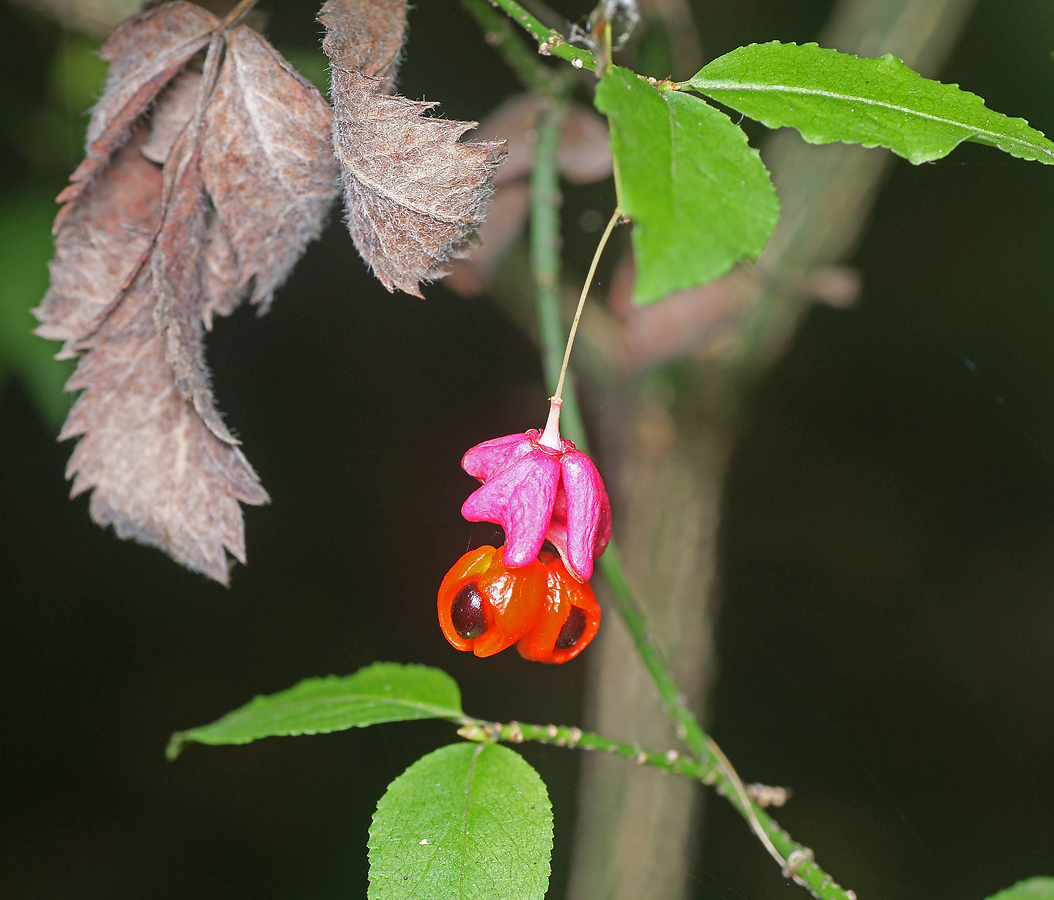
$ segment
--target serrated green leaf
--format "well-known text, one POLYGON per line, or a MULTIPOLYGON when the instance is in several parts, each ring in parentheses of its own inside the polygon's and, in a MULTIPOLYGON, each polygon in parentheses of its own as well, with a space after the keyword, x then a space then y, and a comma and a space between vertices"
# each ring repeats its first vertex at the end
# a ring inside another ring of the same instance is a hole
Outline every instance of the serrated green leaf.
POLYGON ((675 292, 719 278, 741 259, 755 259, 764 248, 777 222, 779 207, 771 181, 757 151, 750 147, 743 132, 718 110, 695 97, 679 92, 662 93, 628 70, 612 66, 599 83, 595 101, 597 108, 609 117, 619 208, 634 221, 633 242, 637 275, 633 299, 639 303, 651 303, 675 292))
POLYGON ((987 900, 1054 900, 1054 878, 1046 877, 1036 877, 1021 882, 992 896, 987 900))
POLYGON ((515 752, 498 744, 457 744, 442 748, 417 761, 391 784, 380 801, 370 829, 369 850, 370 870, 368 900, 542 900, 548 884, 553 830, 551 806, 544 783, 532 767, 515 752))
POLYGON ((916 164, 944 157, 966 139, 995 146, 1017 157, 1054 165, 1054 144, 1022 119, 1008 117, 987 108, 979 96, 919 75, 890 54, 877 59, 865 59, 812 45, 772 43, 747 45, 715 60, 678 88, 695 90, 773 128, 793 126, 810 143, 843 142, 885 147, 916 164))
POLYGON ((243 744, 265 737, 325 733, 388 722, 438 718, 460 720, 463 716, 458 685, 446 672, 426 666, 376 663, 349 676, 308 679, 289 689, 269 696, 260 696, 212 724, 173 734, 166 751, 168 759, 175 759, 188 742, 211 744, 243 744))

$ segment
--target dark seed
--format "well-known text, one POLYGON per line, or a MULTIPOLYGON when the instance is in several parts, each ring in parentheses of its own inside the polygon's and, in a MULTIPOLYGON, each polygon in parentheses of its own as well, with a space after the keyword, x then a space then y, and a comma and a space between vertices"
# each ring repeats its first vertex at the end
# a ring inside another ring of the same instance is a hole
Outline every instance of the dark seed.
POLYGON ((555 644, 556 649, 569 649, 574 647, 581 637, 586 627, 586 617, 583 611, 577 607, 572 607, 565 622, 560 631, 555 644))
POLYGON ((451 607, 451 620, 457 634, 463 639, 467 640, 479 637, 486 631, 487 625, 483 609, 483 599, 478 591, 476 582, 471 582, 463 587, 456 595, 451 607))

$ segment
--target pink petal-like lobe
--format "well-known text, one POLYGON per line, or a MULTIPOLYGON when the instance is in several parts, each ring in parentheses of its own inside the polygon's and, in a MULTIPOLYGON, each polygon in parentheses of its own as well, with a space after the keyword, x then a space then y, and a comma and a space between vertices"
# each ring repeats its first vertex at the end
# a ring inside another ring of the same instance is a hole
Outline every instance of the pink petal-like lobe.
POLYGON ((568 569, 576 579, 583 580, 580 573, 571 568, 568 558, 567 545, 567 496, 562 482, 558 488, 549 527, 546 534, 546 538, 554 547, 568 569))
POLYGON ((514 463, 499 470, 467 499, 462 508, 462 514, 468 521, 488 521, 501 525, 506 535, 503 560, 507 566, 524 566, 534 561, 541 549, 550 521, 561 473, 559 455, 536 445, 514 463))
POLYGON ((566 497, 566 565, 583 582, 591 577, 594 559, 602 553, 610 538, 611 526, 610 504, 599 472, 587 455, 575 449, 561 456, 561 488, 566 497))
POLYGON ((462 460, 462 468, 470 475, 482 481, 487 481, 498 471, 513 463, 531 450, 532 442, 528 436, 521 433, 493 439, 477 444, 465 453, 462 460))
POLYGON ((559 450, 540 444, 541 432, 529 429, 526 433, 501 437, 475 445, 463 456, 462 465, 466 472, 484 483, 464 503, 461 514, 470 521, 489 521, 502 526, 506 536, 503 560, 506 565, 516 567, 533 562, 546 539, 551 542, 574 577, 584 582, 591 578, 595 558, 603 553, 611 534, 611 512, 609 500, 599 472, 587 455, 577 450, 571 441, 561 439, 559 450))

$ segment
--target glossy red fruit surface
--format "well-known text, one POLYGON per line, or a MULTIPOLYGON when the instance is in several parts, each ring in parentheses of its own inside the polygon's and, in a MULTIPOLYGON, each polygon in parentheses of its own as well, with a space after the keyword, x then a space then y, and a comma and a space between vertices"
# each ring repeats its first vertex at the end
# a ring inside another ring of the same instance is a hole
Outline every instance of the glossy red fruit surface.
POLYGON ((469 651, 480 657, 491 656, 519 641, 535 624, 543 608, 549 578, 543 564, 536 560, 524 566, 508 567, 503 563, 501 549, 484 546, 464 554, 446 575, 439 590, 438 599, 438 612, 441 629, 451 645, 460 650, 469 651))
POLYGON ((569 573, 560 557, 544 551, 539 558, 546 576, 546 589, 543 607, 531 629, 518 641, 517 650, 524 659, 548 663, 565 663, 579 654, 594 638, 599 628, 601 612, 589 583, 580 582, 569 573))

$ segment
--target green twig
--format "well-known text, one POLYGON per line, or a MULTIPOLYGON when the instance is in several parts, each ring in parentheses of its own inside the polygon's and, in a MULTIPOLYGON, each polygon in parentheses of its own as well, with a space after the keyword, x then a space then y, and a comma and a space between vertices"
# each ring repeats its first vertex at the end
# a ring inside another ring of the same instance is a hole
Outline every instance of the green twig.
MULTIPOLYGON (((461 730, 464 735, 473 739, 534 740, 609 752, 711 784, 740 812, 767 850, 782 866, 785 877, 792 877, 822 900, 855 900, 855 894, 840 887, 812 861, 812 852, 793 841, 750 797, 727 757, 701 727, 649 633, 644 615, 632 593, 614 540, 600 560, 600 568, 640 656, 692 757, 684 757, 672 750, 664 754, 618 743, 574 728, 474 722, 461 730)), ((519 77, 529 86, 547 95, 549 102, 538 125, 531 184, 531 265, 534 278, 544 370, 549 389, 558 394, 564 334, 560 315, 559 182, 556 160, 568 82, 554 82, 550 70, 528 54, 510 32, 506 23, 479 0, 461 0, 519 77)), ((540 53, 582 62, 577 66, 594 70, 597 62, 591 55, 574 48, 512 0, 489 0, 538 40, 540 53)), ((589 447, 574 388, 570 384, 563 398, 563 424, 566 435, 584 451, 589 447)))
MULTIPOLYGON (((736 771, 715 742, 705 733, 676 684, 672 672, 649 633, 644 615, 634 597, 623 568, 617 545, 612 540, 598 564, 640 656, 676 726, 678 735, 690 749, 700 780, 714 784, 719 793, 731 801, 784 872, 825 900, 853 900, 855 895, 842 889, 812 861, 811 852, 794 842, 751 801, 736 771)), ((535 150, 535 170, 532 180, 532 258, 539 306, 540 334, 547 378, 559 364, 563 334, 559 316, 558 291, 558 217, 555 211, 558 194, 555 166, 555 150, 559 137, 559 117, 549 109, 540 128, 535 150)), ((636 758, 641 751, 633 747, 624 754, 616 743, 591 734, 592 747, 578 738, 574 744, 592 749, 602 749, 636 758)), ((564 420, 565 434, 580 448, 586 450, 588 445, 579 415, 564 420)), ((565 410, 576 394, 570 385, 564 397, 565 410)), ((644 763, 652 759, 645 752, 644 763)))
POLYGON ((571 45, 560 32, 549 28, 528 12, 515 0, 489 0, 491 5, 502 10, 516 24, 525 30, 537 42, 539 54, 559 57, 569 62, 576 68, 595 71, 597 62, 594 56, 589 52, 571 45))
MULTIPOLYGON (((560 345, 563 335, 559 312, 559 224, 557 207, 559 188, 555 159, 559 138, 561 104, 553 103, 543 115, 535 147, 535 160, 532 178, 532 266, 535 278, 544 366, 550 385, 555 372, 559 379, 554 390, 554 403, 559 403, 562 396, 563 376, 575 329, 600 254, 619 216, 617 210, 608 225, 590 270, 566 348, 561 355, 560 345)), ((622 617, 635 642, 639 653, 677 727, 678 733, 696 758, 710 770, 723 772, 737 799, 737 805, 766 849, 780 865, 786 867, 788 858, 780 853, 754 812, 741 780, 721 750, 704 732, 675 683, 671 672, 648 633, 643 614, 633 597, 622 567, 617 547, 612 544, 601 559, 601 566, 622 617)), ((583 450, 587 444, 574 389, 570 387, 563 401, 567 416, 564 422, 566 434, 583 450)))
POLYGON ((538 58, 538 54, 530 49, 518 36, 508 18, 498 13, 487 0, 461 0, 462 5, 475 20, 483 32, 486 42, 497 49, 502 55, 509 66, 527 87, 543 94, 566 93, 569 82, 563 77, 566 71, 560 73, 546 65, 538 58))
POLYGON ((534 144, 534 162, 531 174, 531 223, 530 244, 531 266, 535 286, 540 339, 545 377, 550 394, 555 392, 562 356, 561 348, 564 338, 564 329, 561 321, 560 296, 559 208, 561 199, 556 159, 561 133, 561 126, 566 107, 562 102, 550 100, 543 112, 536 128, 537 137, 534 144))
POLYGON ((516 722, 500 723, 470 719, 458 732, 468 740, 519 743, 530 741, 611 754, 669 773, 685 776, 712 786, 729 801, 746 819, 755 821, 784 860, 783 876, 794 880, 808 889, 820 900, 856 900, 855 893, 840 886, 815 863, 812 851, 792 839, 765 810, 733 783, 722 763, 715 759, 684 756, 673 750, 662 752, 616 741, 573 727, 528 724, 516 722))
MULTIPOLYGON (((559 211, 561 199, 556 157, 561 135, 561 127, 566 107, 561 98, 551 98, 538 123, 531 180, 531 266, 535 289, 536 305, 545 379, 550 395, 555 394, 559 380, 563 353, 561 348, 565 335, 561 312, 560 249, 560 230, 559 211)), ((569 391, 562 406, 562 421, 569 430, 585 433, 576 391, 569 391)))
MULTIPOLYGON (((543 349, 543 372, 550 395, 557 391, 562 356, 560 348, 564 338, 561 310, 560 271, 560 228, 559 213, 561 196, 556 158, 561 137, 561 128, 572 83, 566 71, 558 73, 547 66, 518 39, 507 18, 497 13, 487 0, 462 0, 462 4, 478 23, 489 43, 501 52, 506 62, 524 84, 547 98, 547 104, 537 125, 531 181, 531 269, 534 283, 540 345, 543 349)), ((578 433, 585 433, 576 393, 570 392, 563 406, 563 422, 578 433)))

